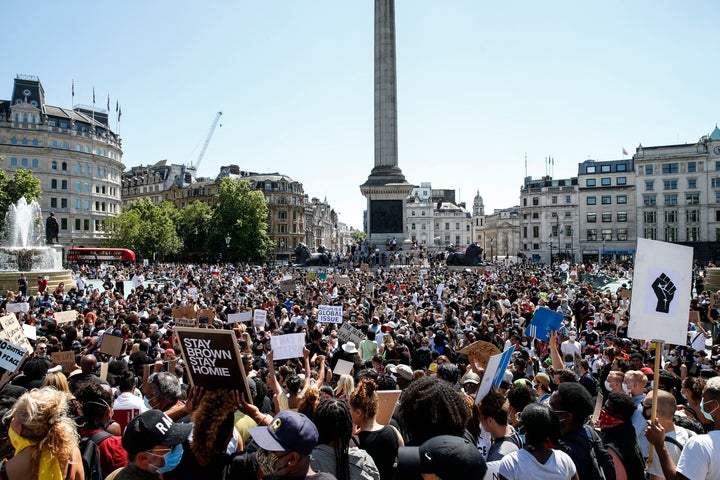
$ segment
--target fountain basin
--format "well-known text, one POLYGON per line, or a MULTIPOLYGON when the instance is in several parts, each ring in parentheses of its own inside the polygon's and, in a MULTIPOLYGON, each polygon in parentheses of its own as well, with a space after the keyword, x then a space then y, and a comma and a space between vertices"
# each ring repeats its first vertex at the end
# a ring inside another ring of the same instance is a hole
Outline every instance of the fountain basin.
POLYGON ((25 272, 17 271, 0 271, 0 294, 2 297, 7 289, 15 292, 19 291, 17 281, 20 277, 20 273, 25 273, 28 283, 28 295, 36 295, 38 290, 37 281, 38 276, 48 277, 48 291, 51 293, 62 281, 65 285, 65 293, 71 289, 76 287, 71 270, 34 270, 25 272))

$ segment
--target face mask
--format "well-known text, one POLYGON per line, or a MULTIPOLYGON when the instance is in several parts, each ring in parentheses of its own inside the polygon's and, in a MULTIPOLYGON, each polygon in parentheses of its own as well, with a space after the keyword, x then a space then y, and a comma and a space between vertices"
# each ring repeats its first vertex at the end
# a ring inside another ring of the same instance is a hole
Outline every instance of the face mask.
MULTIPOLYGON (((701 399, 700 406, 701 411, 705 418, 709 420, 710 421, 714 421, 713 416, 712 418, 712 413, 717 410, 718 406, 709 412, 705 410, 704 405, 704 399, 701 399)), ((717 402, 716 400, 712 400, 708 403, 713 402, 717 402)))
POLYGON ((11 426, 8 430, 8 436, 11 443, 11 444, 16 451, 17 449, 19 444, 21 443, 22 439, 20 435, 11 426))
POLYGON ((569 368, 572 368, 574 364, 572 363, 574 362, 565 362, 565 366, 569 368))
POLYGON ((569 338, 569 339, 573 341, 578 337, 575 335, 570 335, 569 338))
POLYGON ((584 347, 586 344, 586 342, 585 341, 581 341, 580 344, 582 344, 580 345, 584 347))
POLYGON ((610 392, 611 390, 612 392, 612 387, 610 383, 606 380, 604 383, 605 389, 610 392))
POLYGON ((693 357, 693 361, 696 363, 700 362, 702 358, 700 357, 693 357))
POLYGON ((700 366, 702 370, 705 370, 710 369, 710 365, 704 364, 703 364, 700 366))
MULTIPOLYGON (((162 467, 156 468, 156 472, 161 474, 171 471, 177 467, 180 462, 183 453, 183 449, 182 444, 178 444, 169 452, 162 456, 164 460, 164 464, 162 467)), ((159 456, 159 455, 148 452, 155 456, 159 456)))
POLYGON ((143 397, 143 401, 148 410, 151 410, 155 407, 151 406, 151 405, 148 398, 144 396, 143 397))
POLYGON ((494 328, 490 327, 487 329, 489 333, 492 333, 494 330, 494 328))
POLYGON ((527 346, 528 344, 528 342, 521 342, 522 347, 523 346, 527 346))
POLYGON ((265 449, 259 448, 256 455, 259 467, 265 477, 271 476, 277 473, 278 469, 276 467, 277 462, 278 458, 273 454, 265 449))
POLYGON ((667 358, 668 361, 671 362, 675 361, 676 357, 677 356, 671 355, 670 354, 667 358))
POLYGON ((611 415, 604 409, 602 409, 597 423, 597 427, 601 429, 605 429, 614 428, 622 424, 623 420, 617 418, 611 415))
POLYGON ((630 394, 631 390, 630 389, 627 385, 628 384, 623 383, 622 386, 623 391, 628 394, 630 394))

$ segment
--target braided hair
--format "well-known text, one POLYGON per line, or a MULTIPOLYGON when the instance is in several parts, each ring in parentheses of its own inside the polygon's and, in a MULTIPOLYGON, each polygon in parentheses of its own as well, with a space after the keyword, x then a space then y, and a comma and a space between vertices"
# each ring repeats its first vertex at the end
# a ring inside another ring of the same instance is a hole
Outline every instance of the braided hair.
POLYGON ((318 444, 333 444, 336 461, 336 471, 333 473, 338 480, 350 480, 349 445, 353 428, 353 424, 349 408, 346 403, 341 400, 335 399, 328 399, 321 402, 315 411, 313 420, 318 430, 318 444))

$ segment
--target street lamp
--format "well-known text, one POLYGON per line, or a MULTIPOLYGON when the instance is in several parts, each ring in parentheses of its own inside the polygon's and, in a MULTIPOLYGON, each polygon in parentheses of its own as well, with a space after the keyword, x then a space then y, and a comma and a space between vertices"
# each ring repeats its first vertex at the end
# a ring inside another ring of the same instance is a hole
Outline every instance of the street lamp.
POLYGON ((492 238, 490 239, 491 253, 491 262, 494 262, 494 239, 492 238))
POLYGON ((552 266, 553 250, 552 234, 551 236, 550 234, 548 245, 549 243, 550 251, 550 263, 549 261, 550 266, 552 266))
POLYGON ((226 256, 230 257, 227 254, 228 252, 229 254, 229 250, 231 238, 229 234, 227 234, 225 238, 226 249, 226 256))

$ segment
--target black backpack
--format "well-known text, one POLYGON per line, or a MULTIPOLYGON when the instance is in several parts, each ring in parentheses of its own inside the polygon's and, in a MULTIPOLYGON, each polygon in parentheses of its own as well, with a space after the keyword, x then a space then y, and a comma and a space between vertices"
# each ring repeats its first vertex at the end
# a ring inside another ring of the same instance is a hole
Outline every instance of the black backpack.
POLYGON ((597 433, 592 426, 586 425, 583 427, 587 435, 582 435, 579 433, 575 433, 567 439, 573 442, 581 445, 588 450, 591 463, 589 471, 588 480, 616 480, 615 468, 613 459, 597 433))
POLYGON ((88 437, 84 437, 80 439, 79 447, 82 458, 85 480, 103 480, 104 477, 101 466, 98 445, 113 435, 106 431, 99 431, 88 437))

